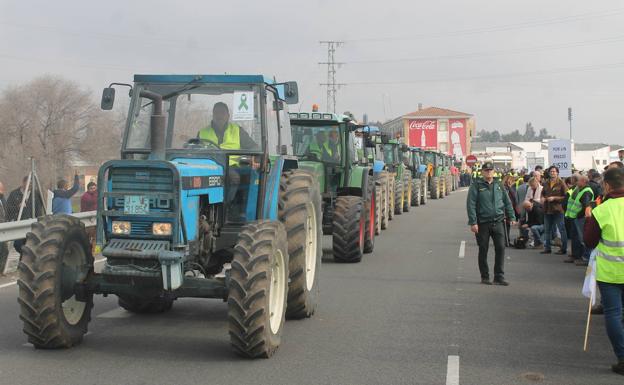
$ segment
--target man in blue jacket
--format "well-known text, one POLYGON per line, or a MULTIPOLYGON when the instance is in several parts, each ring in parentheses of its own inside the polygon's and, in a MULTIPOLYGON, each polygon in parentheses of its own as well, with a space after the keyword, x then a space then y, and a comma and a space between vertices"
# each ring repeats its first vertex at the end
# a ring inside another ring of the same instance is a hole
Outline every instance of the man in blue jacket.
POLYGON ((72 214, 73 210, 72 211, 71 197, 78 191, 80 187, 78 175, 76 171, 74 178, 74 183, 71 189, 67 189, 68 185, 67 181, 63 180, 62 179, 58 181, 57 186, 58 187, 54 192, 54 196, 52 202, 52 214, 72 214))
POLYGON ((479 249, 479 254, 478 258, 482 284, 509 286, 508 282, 504 278, 505 227, 503 221, 507 218, 511 224, 515 224, 516 218, 510 199, 499 181, 494 179, 494 168, 492 162, 485 162, 482 167, 482 177, 473 182, 468 193, 467 204, 468 224, 475 235, 479 249), (491 283, 489 277, 489 270, 487 259, 490 237, 494 240, 495 252, 494 279, 491 283))

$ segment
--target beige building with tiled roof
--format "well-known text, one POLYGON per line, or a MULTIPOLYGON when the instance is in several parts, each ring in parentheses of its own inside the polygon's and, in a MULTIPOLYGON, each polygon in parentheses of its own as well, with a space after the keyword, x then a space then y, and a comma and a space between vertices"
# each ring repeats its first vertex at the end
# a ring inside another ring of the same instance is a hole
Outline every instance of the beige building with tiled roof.
POLYGON ((475 120, 472 114, 436 107, 421 108, 420 105, 418 110, 396 118, 383 124, 383 130, 393 136, 401 136, 409 146, 418 147, 431 150, 435 150, 455 156, 463 161, 467 155, 471 153, 471 140, 475 130, 475 120))

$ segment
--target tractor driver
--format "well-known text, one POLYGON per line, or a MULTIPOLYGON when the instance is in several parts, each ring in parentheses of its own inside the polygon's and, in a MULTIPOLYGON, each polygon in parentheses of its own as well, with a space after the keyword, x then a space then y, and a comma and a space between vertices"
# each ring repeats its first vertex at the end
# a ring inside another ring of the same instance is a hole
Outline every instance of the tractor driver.
MULTIPOLYGON (((213 114, 210 126, 200 129, 198 136, 199 142, 208 142, 224 150, 254 149, 258 147, 245 130, 235 123, 230 122, 230 117, 228 105, 222 102, 216 102, 213 107, 213 114)), ((229 159, 227 195, 226 202, 231 203, 234 201, 240 185, 240 156, 230 156, 229 159)), ((243 211, 242 204, 232 204, 228 210, 228 218, 236 220, 243 220, 243 211)), ((247 202, 246 197, 242 197, 242 202, 247 202)))
MULTIPOLYGON (((229 121, 230 117, 228 105, 222 102, 217 102, 213 107, 213 114, 210 126, 201 129, 198 134, 198 138, 203 142, 209 142, 222 149, 238 150, 243 149, 253 149, 257 147, 255 143, 250 137, 245 130, 241 130, 240 126, 229 121)), ((230 159, 230 165, 237 164, 236 160, 230 159)))
POLYGON ((331 160, 335 162, 340 162, 340 140, 339 135, 337 130, 332 130, 329 134, 329 139, 328 144, 329 144, 331 160))
POLYGON ((331 158, 329 144, 327 141, 326 134, 323 130, 317 132, 315 136, 315 140, 309 144, 308 151, 309 154, 314 156, 319 160, 328 160, 331 158))

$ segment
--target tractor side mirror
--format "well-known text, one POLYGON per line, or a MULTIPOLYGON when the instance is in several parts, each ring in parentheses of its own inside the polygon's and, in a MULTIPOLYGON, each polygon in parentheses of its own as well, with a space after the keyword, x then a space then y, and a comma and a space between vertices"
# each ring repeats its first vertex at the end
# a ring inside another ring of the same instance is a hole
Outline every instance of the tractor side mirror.
POLYGON ((407 145, 406 144, 402 144, 400 148, 401 151, 403 152, 407 152, 409 149, 407 145))
POLYGON ((299 102, 298 95, 298 86, 296 82, 292 81, 288 82, 283 83, 284 89, 284 99, 287 104, 296 104, 299 102))
POLYGON ((112 110, 114 104, 115 94, 115 89, 111 87, 108 87, 103 89, 102 97, 101 102, 101 109, 104 110, 112 110))

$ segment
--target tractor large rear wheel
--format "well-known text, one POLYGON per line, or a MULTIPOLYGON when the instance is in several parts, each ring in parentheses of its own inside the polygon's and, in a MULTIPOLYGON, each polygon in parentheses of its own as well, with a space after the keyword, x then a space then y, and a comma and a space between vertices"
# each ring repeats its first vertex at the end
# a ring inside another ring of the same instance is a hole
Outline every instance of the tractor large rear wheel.
POLYGON ((439 199, 440 197, 440 181, 438 177, 432 177, 431 182, 431 199, 439 199))
POLYGON ((362 198, 357 196, 339 196, 336 200, 333 219, 333 252, 335 261, 350 263, 360 262, 363 254, 365 233, 365 212, 366 212, 362 198))
POLYGON ((381 198, 380 213, 381 221, 380 226, 381 230, 385 230, 388 226, 389 206, 389 198, 390 194, 389 187, 388 175, 386 172, 382 172, 378 178, 378 182, 381 186, 381 198))
POLYGON ((421 204, 425 206, 429 197, 429 192, 427 180, 427 176, 426 175, 422 175, 421 180, 421 204))
POLYGON ((365 199, 366 208, 365 212, 366 218, 364 242, 364 253, 370 253, 374 250, 375 238, 375 232, 377 213, 377 198, 375 182, 371 175, 368 179, 368 188, 365 194, 365 199))
POLYGON ((411 203, 410 201, 411 206, 420 206, 421 202, 421 179, 417 178, 413 178, 415 179, 412 179, 412 196, 411 203))
POLYGON ((389 184, 388 199, 388 220, 393 220, 394 217, 396 201, 395 202, 396 195, 395 191, 396 189, 396 181, 395 176, 393 173, 389 174, 388 175, 389 184))
POLYGON ((412 181, 411 172, 408 170, 404 170, 403 175, 404 195, 403 208, 402 206, 403 212, 409 212, 411 206, 413 190, 412 189, 412 181))
POLYGON ((377 180, 375 180, 375 215, 376 219, 375 220, 375 235, 377 236, 381 234, 381 227, 383 211, 382 204, 383 206, 383 187, 381 183, 377 180))
POLYGON ((23 331, 28 337, 28 341, 38 348, 50 349, 71 347, 80 343, 87 330, 93 304, 92 294, 84 293, 78 299, 75 292, 75 284, 85 280, 93 271, 93 258, 89 241, 84 225, 76 218, 66 215, 45 216, 33 224, 22 249, 22 257, 18 266, 19 274, 18 284, 19 290, 20 318, 23 322, 23 331))
POLYGON ((287 304, 288 280, 288 244, 286 232, 282 223, 273 221, 261 221, 247 224, 240 232, 233 256, 230 280, 229 279, 228 312, 229 333, 231 344, 235 351, 242 356, 250 358, 268 358, 274 354, 281 342, 287 304))
POLYGON ((288 238, 289 268, 289 279, 286 317, 290 319, 298 319, 310 317, 315 311, 318 301, 319 290, 318 279, 322 256, 322 220, 321 197, 318 183, 312 174, 304 170, 297 169, 284 172, 281 177, 278 210, 279 219, 284 224, 288 238))
POLYGON ((404 188, 404 180, 402 179, 399 180, 395 179, 394 201, 394 215, 401 215, 403 211, 404 199, 405 199, 404 188))

